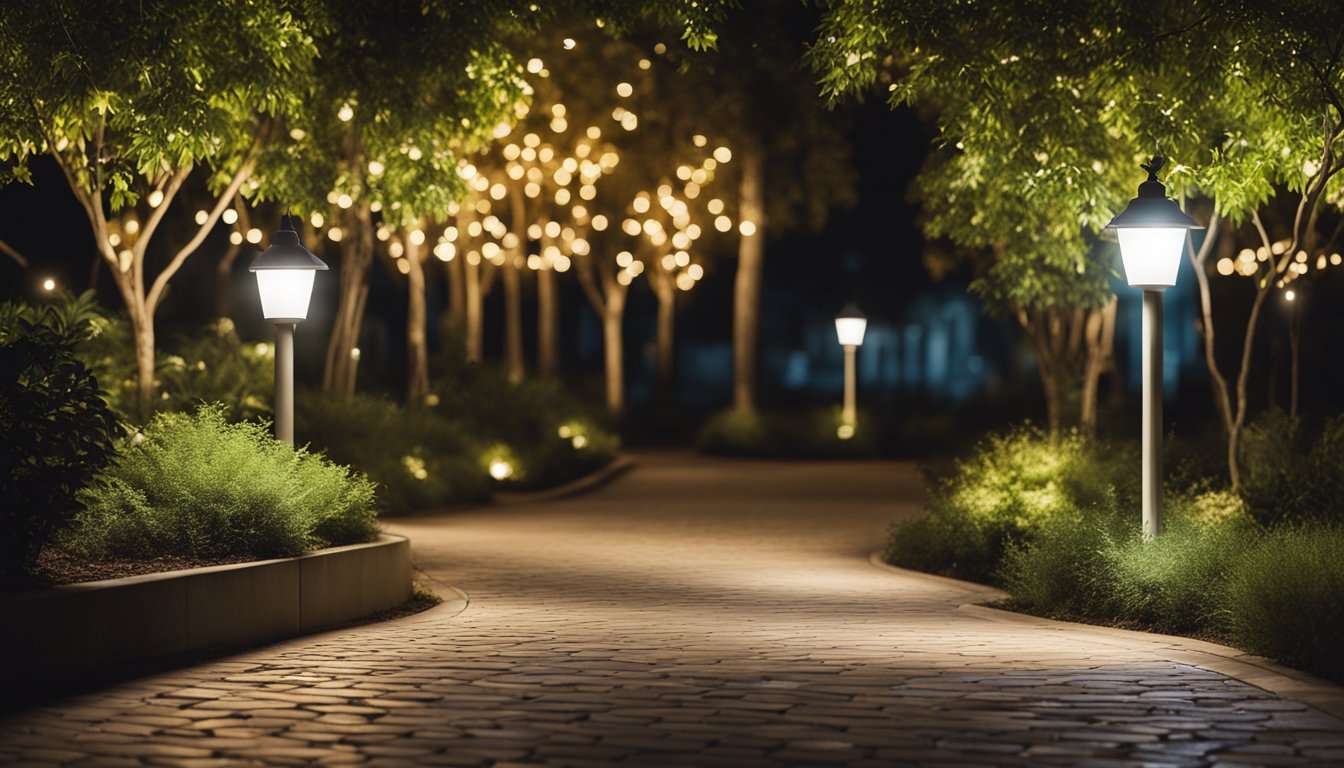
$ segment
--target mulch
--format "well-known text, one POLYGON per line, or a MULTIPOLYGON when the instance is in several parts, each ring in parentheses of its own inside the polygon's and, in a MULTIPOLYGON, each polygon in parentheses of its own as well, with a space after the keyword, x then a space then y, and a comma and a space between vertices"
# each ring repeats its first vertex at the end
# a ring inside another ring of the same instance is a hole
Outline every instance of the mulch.
POLYGON ((162 556, 137 559, 90 559, 61 548, 51 546, 44 548, 27 581, 20 583, 0 584, 0 592, 25 590, 47 586, 95 581, 209 566, 248 562, 256 559, 248 556, 235 556, 215 558, 194 558, 175 556, 162 556))

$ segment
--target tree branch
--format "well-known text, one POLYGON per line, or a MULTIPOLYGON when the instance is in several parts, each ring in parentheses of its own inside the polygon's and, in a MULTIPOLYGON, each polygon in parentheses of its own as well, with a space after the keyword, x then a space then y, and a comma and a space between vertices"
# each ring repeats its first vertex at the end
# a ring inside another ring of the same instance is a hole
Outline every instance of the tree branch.
POLYGON ((142 260, 153 234, 159 225, 183 183, 192 171, 192 167, 185 167, 173 173, 167 180, 166 187, 159 185, 163 192, 163 198, 158 207, 154 208, 142 228, 133 251, 135 258, 142 260))
POLYGON ((260 146, 260 141, 254 143, 227 186, 218 198, 215 205, 190 241, 177 252, 169 263, 159 274, 154 281, 146 298, 146 302, 149 312, 153 313, 162 297, 167 284, 180 268, 186 259, 195 252, 213 229, 225 209, 231 205, 235 196, 242 185, 250 176, 257 162, 260 146))
POLYGON ((4 253, 16 262, 22 268, 28 268, 30 262, 19 252, 2 239, 0 239, 0 252, 4 253))

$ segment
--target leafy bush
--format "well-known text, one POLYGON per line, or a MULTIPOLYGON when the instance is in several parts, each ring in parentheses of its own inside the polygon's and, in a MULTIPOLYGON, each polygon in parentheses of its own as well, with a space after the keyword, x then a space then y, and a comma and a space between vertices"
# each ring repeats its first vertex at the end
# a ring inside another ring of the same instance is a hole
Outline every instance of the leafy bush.
POLYGON ((1344 415, 1326 420, 1318 432, 1310 434, 1300 422, 1275 409, 1257 419, 1246 427, 1241 445, 1242 484, 1241 494, 1253 516, 1262 524, 1327 522, 1344 524, 1344 453, 1344 415))
POLYGON ((1054 523, 1080 525, 1086 520, 1105 527, 1123 510, 1137 509, 1138 463, 1130 447, 1110 445, 1068 434, 1053 444, 1043 432, 1028 426, 985 438, 967 459, 956 461, 945 475, 928 477, 930 499, 922 516, 893 528, 887 552, 888 559, 896 564, 979 581, 995 581, 1002 559, 1010 546, 1026 544, 1054 523))
MULTIPOLYGON (((544 488, 560 484, 589 473, 609 463, 619 453, 620 440, 608 423, 609 416, 602 409, 573 395, 558 382, 536 379, 511 380, 499 366, 462 366, 440 379, 441 384, 428 401, 434 403, 428 410, 458 424, 465 434, 472 435, 480 446, 505 446, 511 458, 511 473, 497 484, 512 490, 544 488)), ((480 461, 485 463, 484 452, 480 453, 480 461)))
POLYGON ((4 436, 0 443, 0 529, 0 578, 16 577, 30 567, 53 532, 65 524, 77 509, 76 494, 106 464, 120 429, 93 374, 74 356, 75 345, 92 333, 93 302, 90 294, 58 304, 38 307, 18 304, 0 305, 0 435, 4 436))
POLYGON ((379 489, 379 505, 385 513, 404 513, 416 509, 482 501, 490 497, 490 479, 476 463, 480 448, 464 429, 439 415, 436 409, 422 408, 409 410, 385 400, 363 396, 342 399, 311 392, 296 399, 296 439, 326 453, 335 461, 351 464, 366 473, 379 489))
POLYGON ((204 406, 193 415, 164 412, 155 416, 81 496, 84 507, 62 540, 67 547, 89 556, 152 556, 168 554, 204 558, 241 555, 259 558, 293 556, 319 547, 368 541, 376 536, 373 486, 367 479, 316 455, 272 439, 265 423, 228 423, 223 405, 204 406))
POLYGON ((1344 575, 1344 528, 1311 526, 1280 529, 1267 534, 1234 563, 1229 575, 1226 602, 1230 634, 1239 647, 1344 683, 1344 654, 1340 653, 1339 638, 1344 635, 1344 575))
MULTIPOLYGON (((211 322, 194 333, 175 336, 161 349, 156 361, 156 383, 160 398, 154 402, 154 411, 189 411, 204 403, 219 403, 225 406, 231 419, 236 421, 270 415, 274 388, 274 348, 270 343, 244 343, 237 335, 232 321, 226 318, 211 322)), ((124 415, 137 413, 134 348, 128 320, 123 316, 114 318, 100 317, 95 321, 99 332, 79 347, 78 354, 107 385, 112 404, 124 415)))
POLYGON ((766 413, 728 409, 712 415, 702 427, 696 439, 697 449, 705 453, 728 456, 782 458, 834 458, 872 456, 878 454, 876 419, 864 411, 858 414, 858 428, 850 432, 843 432, 839 407, 824 407, 801 412, 766 413))

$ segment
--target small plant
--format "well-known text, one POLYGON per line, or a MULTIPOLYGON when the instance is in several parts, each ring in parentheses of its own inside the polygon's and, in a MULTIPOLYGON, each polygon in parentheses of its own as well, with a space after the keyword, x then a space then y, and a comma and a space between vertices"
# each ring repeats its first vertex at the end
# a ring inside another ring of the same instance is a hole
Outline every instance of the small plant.
POLYGON ((1344 633, 1344 558, 1344 528, 1311 526, 1279 529, 1264 535, 1230 570, 1225 602, 1231 637, 1241 647, 1339 682, 1344 682, 1344 655, 1340 651, 1339 639, 1344 633))
POLYGON ((0 578, 12 578, 28 570, 53 532, 65 524, 77 510, 76 493, 92 479, 112 455, 114 442, 121 430, 94 375, 74 354, 75 346, 93 332, 92 318, 97 315, 90 293, 58 304, 36 307, 17 304, 0 305, 0 436, 0 529, 0 578))
POLYGON ((242 555, 259 558, 293 556, 320 547, 368 541, 376 536, 373 486, 367 479, 321 457, 272 439, 265 423, 229 423, 223 405, 204 406, 194 414, 160 413, 126 445, 109 467, 80 495, 84 507, 63 539, 65 546, 88 556, 152 556, 168 554, 202 558, 242 555))
POLYGON ((1241 442, 1241 460, 1243 471, 1241 494, 1251 514, 1263 525, 1283 523, 1298 525, 1320 522, 1344 523, 1344 506, 1339 502, 1344 496, 1344 415, 1327 419, 1318 431, 1310 431, 1298 420, 1292 419, 1276 408, 1248 425, 1241 442))

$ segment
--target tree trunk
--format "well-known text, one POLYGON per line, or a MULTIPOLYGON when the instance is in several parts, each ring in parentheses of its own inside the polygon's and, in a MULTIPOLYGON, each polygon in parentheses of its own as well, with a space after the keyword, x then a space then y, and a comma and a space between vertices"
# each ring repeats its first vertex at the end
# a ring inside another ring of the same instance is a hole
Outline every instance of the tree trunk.
POLYGON ((559 372, 558 312, 557 276, 555 270, 546 266, 536 272, 537 280, 538 338, 537 336, 538 372, 542 378, 555 378, 559 372))
MULTIPOLYGON (((459 248, 453 258, 443 264, 446 287, 447 305, 444 315, 444 324, 446 329, 461 328, 465 321, 466 307, 464 273, 463 275, 464 255, 459 248)), ((459 234, 459 239, 465 236, 459 234)))
POLYGON ((610 412, 618 416, 624 412, 625 402, 623 380, 623 348, 622 329, 626 298, 626 290, 623 286, 611 285, 606 293, 606 299, 602 314, 604 346, 604 359, 606 394, 606 403, 610 412))
POLYGON ((142 422, 147 421, 153 409, 153 398, 156 392, 155 369, 155 331, 152 318, 143 302, 138 301, 128 307, 133 331, 137 370, 137 399, 138 415, 142 422))
POLYGON ((1294 300, 1290 309, 1290 402, 1289 415, 1295 423, 1299 412, 1300 355, 1301 325, 1298 302, 1294 300))
POLYGON ((1080 429, 1085 436, 1090 438, 1096 435, 1099 382, 1102 375, 1112 368, 1113 360, 1114 329, 1117 301, 1114 294, 1104 308, 1089 310, 1085 323, 1086 355, 1082 386, 1079 419, 1080 429))
POLYGON ((483 358, 483 296, 481 286, 481 257, 477 253, 475 263, 471 262, 469 256, 464 255, 464 279, 466 342, 466 362, 471 363, 480 363, 483 358))
POLYGON ((426 326, 427 322, 426 310, 425 279, 422 259, 426 250, 425 243, 415 244, 409 236, 405 243, 404 255, 409 264, 408 280, 407 350, 408 362, 407 404, 413 407, 421 405, 429 390, 428 358, 426 326))
POLYGON ((656 391, 660 401, 666 403, 666 398, 671 396, 674 370, 675 318, 676 287, 670 274, 662 273, 661 278, 652 280, 650 285, 654 288, 658 301, 656 334, 655 377, 656 391))
POLYGON ((505 256, 505 264, 501 267, 503 278, 505 305, 505 355, 508 374, 511 381, 519 381, 525 374, 525 367, 522 334, 521 301, 521 271, 516 253, 505 256))
POLYGON ((345 218, 345 236, 341 241, 340 293, 324 370, 323 389, 328 393, 343 397, 353 395, 358 364, 357 349, 368 290, 368 271, 372 262, 374 234, 368 202, 360 201, 345 218))
POLYGON ((759 148, 749 142, 742 150, 742 174, 740 186, 740 220, 754 222, 756 229, 752 235, 741 235, 739 242, 739 261, 735 279, 733 317, 734 377, 734 408, 740 411, 754 411, 756 407, 756 394, 758 359, 758 341, 763 261, 763 241, 765 228, 763 192, 763 166, 759 148))

